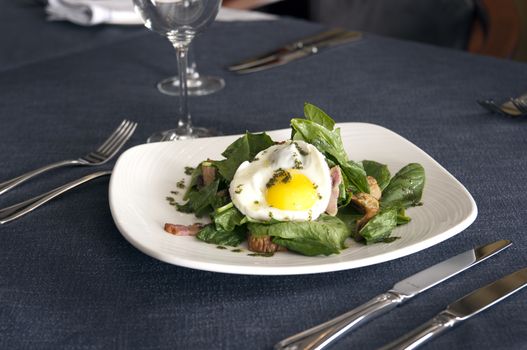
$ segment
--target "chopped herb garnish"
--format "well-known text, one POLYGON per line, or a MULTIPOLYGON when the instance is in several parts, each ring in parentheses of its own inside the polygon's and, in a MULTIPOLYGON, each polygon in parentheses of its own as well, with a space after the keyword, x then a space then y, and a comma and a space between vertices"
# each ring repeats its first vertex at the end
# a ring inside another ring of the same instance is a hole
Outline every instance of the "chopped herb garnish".
POLYGON ((183 169, 185 169, 184 171, 186 175, 191 175, 195 169, 195 168, 187 166, 183 169))
POLYGON ((220 249, 228 249, 226 247, 222 246, 218 246, 215 248, 220 249))
POLYGON ((177 195, 180 193, 177 191, 170 191, 171 194, 177 195))
POLYGON ((176 187, 180 189, 184 189, 185 187, 185 179, 182 179, 176 183, 176 187))
POLYGON ((253 203, 257 205, 260 203, 258 200, 255 200, 253 203))
POLYGON ((307 156, 308 154, 308 152, 303 149, 299 146, 297 142, 293 142, 293 143, 297 149, 299 153, 303 156, 307 156))
POLYGON ((294 168, 295 169, 303 169, 303 165, 301 161, 295 158, 294 163, 295 163, 294 168))
POLYGON ((271 257, 275 254, 271 252, 272 253, 253 253, 247 254, 248 256, 259 257, 271 257))
POLYGON ((234 192, 237 194, 241 193, 243 189, 243 184, 239 184, 239 186, 238 184, 234 192))
POLYGON ((239 249, 233 249, 230 251, 235 252, 243 252, 243 249, 237 248, 239 249))
POLYGON ((269 181, 267 182, 266 187, 269 188, 275 185, 279 179, 282 183, 288 183, 291 179, 292 178, 291 174, 287 171, 282 169, 277 169, 273 174, 273 175, 269 181))

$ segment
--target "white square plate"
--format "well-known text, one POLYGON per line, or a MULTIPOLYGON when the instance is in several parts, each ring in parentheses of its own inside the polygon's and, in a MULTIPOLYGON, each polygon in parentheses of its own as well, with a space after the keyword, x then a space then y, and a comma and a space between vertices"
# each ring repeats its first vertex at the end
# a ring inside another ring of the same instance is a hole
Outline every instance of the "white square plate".
MULTIPOLYGON (((358 161, 366 159, 380 162, 388 165, 392 175, 405 165, 412 162, 420 163, 425 169, 426 181, 422 201, 425 205, 408 209, 407 213, 413 219, 410 223, 396 229, 393 234, 402 238, 389 243, 380 243, 367 246, 350 240, 350 246, 337 255, 309 257, 289 252, 280 252, 271 257, 251 256, 245 245, 241 247, 243 251, 235 253, 234 248, 222 249, 189 236, 176 236, 166 233, 163 228, 165 223, 189 224, 204 221, 189 214, 180 213, 166 201, 166 196, 174 196, 169 192, 177 190, 176 182, 190 177, 184 174, 185 166, 195 166, 207 158, 222 159, 221 152, 241 135, 139 145, 124 152, 118 160, 111 177, 109 195, 111 211, 115 222, 122 235, 139 250, 159 260, 176 265, 203 270, 228 273, 259 275, 285 275, 318 273, 350 269, 379 263, 405 256, 432 246, 451 237, 467 228, 477 217, 477 208, 474 200, 464 186, 439 164, 418 147, 397 134, 383 127, 366 123, 340 123, 341 135, 350 159, 358 161)), ((267 132, 275 140, 284 140, 290 138, 290 129, 267 132)), ((182 193, 175 198, 181 202, 182 193)))

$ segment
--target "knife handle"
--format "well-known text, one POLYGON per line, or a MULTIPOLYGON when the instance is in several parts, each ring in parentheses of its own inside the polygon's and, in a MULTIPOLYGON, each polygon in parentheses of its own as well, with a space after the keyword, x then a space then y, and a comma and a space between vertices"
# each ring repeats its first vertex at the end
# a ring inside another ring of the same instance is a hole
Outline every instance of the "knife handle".
POLYGON ((347 30, 340 28, 335 28, 322 32, 310 37, 304 38, 292 43, 285 46, 286 50, 293 50, 300 49, 308 45, 316 44, 317 43, 328 39, 335 36, 340 35, 347 32, 347 30))
POLYGON ((459 320, 457 317, 445 310, 421 326, 417 328, 398 339, 380 348, 379 350, 407 350, 414 349, 447 330, 451 329, 459 320))
POLYGON ((350 311, 331 320, 285 339, 276 344, 274 350, 296 350, 300 349, 319 350, 324 348, 328 345, 353 329, 394 308, 407 299, 407 297, 392 291, 381 294, 362 305, 350 311))

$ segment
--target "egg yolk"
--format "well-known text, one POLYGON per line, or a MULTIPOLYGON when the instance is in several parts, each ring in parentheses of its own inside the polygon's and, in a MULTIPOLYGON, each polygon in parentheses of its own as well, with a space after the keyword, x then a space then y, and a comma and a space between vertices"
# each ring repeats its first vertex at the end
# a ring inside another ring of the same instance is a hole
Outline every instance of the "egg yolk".
POLYGON ((304 174, 292 169, 293 170, 282 171, 278 173, 270 180, 267 187, 266 198, 267 203, 272 207, 283 210, 288 210, 297 211, 310 209, 315 203, 319 196, 317 192, 316 187, 304 174))

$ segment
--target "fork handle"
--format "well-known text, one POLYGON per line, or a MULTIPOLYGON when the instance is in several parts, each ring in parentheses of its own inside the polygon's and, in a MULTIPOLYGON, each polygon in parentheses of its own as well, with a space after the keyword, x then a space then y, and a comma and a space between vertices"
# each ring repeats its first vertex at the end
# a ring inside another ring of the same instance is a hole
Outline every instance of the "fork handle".
POLYGON ((59 162, 53 163, 31 171, 19 176, 1 183, 0 184, 0 195, 4 193, 35 176, 50 170, 66 166, 73 165, 77 165, 82 163, 77 160, 65 160, 59 162))
POLYGON ((78 179, 40 195, 25 201, 0 210, 0 224, 4 224, 21 217, 58 196, 65 192, 82 184, 102 176, 110 175, 112 171, 99 171, 78 179))

